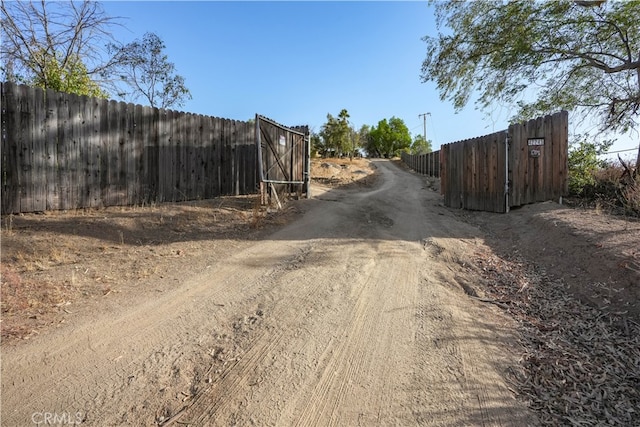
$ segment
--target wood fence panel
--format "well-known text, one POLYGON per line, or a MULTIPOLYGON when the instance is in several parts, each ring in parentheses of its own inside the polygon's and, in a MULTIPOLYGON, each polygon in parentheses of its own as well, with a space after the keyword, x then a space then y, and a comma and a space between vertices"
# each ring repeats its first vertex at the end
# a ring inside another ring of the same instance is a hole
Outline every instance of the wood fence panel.
POLYGON ((45 145, 46 167, 45 177, 46 183, 46 210, 52 210, 57 209, 60 203, 56 177, 57 163, 58 165, 57 154, 57 127, 58 113, 56 99, 57 93, 51 89, 47 89, 45 97, 46 120, 47 120, 45 145))
MULTIPOLYGON (((254 125, 246 122, 185 113, 62 93, 2 82, 2 148, 1 156, 2 178, 2 213, 12 213, 120 205, 129 205, 209 198, 224 195, 254 193, 257 189, 258 175, 254 125)), ((279 135, 273 134, 274 152, 284 155, 273 172, 305 179, 305 138, 286 130, 285 137, 290 146, 279 146, 279 135)))
POLYGON ((208 199, 211 198, 215 190, 215 181, 216 173, 215 164, 213 158, 215 150, 215 145, 213 119, 213 117, 203 116, 203 138, 205 143, 203 165, 204 174, 203 172, 204 199, 208 199))
POLYGON ((221 173, 222 182, 221 183, 221 195, 228 195, 232 194, 231 178, 232 172, 232 164, 231 166, 233 152, 231 148, 231 139, 230 135, 231 129, 231 120, 224 119, 222 123, 222 134, 221 136, 222 140, 221 173))
POLYGON ((508 194, 505 194, 505 189, 508 185, 508 173, 507 169, 508 165, 505 161, 507 157, 507 135, 506 132, 501 135, 496 137, 496 140, 492 162, 495 166, 495 174, 493 187, 493 191, 495 195, 496 205, 495 212, 505 212, 508 205, 508 194))
POLYGON ((524 194, 525 177, 526 159, 526 147, 523 143, 524 137, 524 127, 513 125, 511 128, 511 141, 509 162, 509 166, 512 171, 509 186, 510 202, 510 206, 518 206, 522 204, 525 199, 524 194))
POLYGON ((239 145, 237 140, 238 136, 238 126, 237 121, 233 120, 230 122, 231 130, 231 139, 229 142, 231 149, 231 160, 232 158, 231 167, 231 194, 236 195, 240 195, 239 186, 239 169, 238 167, 240 159, 239 158, 239 145))
POLYGON ((77 107, 74 119, 74 127, 77 132, 76 141, 77 139, 77 150, 78 180, 75 187, 77 200, 74 201, 75 206, 90 206, 90 189, 92 185, 92 178, 90 169, 91 157, 91 149, 89 141, 90 135, 90 129, 88 125, 91 106, 90 107, 89 98, 85 96, 78 96, 76 101, 77 107))
POLYGON ((450 161, 449 152, 450 154, 450 147, 448 143, 447 145, 443 145, 439 151, 440 153, 440 185, 441 193, 444 197, 444 201, 445 205, 449 206, 448 202, 449 192, 448 193, 450 177, 448 171, 445 165, 448 165, 450 161))
POLYGON ((550 200, 554 198, 554 188, 552 184, 554 172, 553 167, 554 163, 553 158, 553 149, 555 142, 553 139, 553 116, 545 116, 543 119, 543 126, 541 130, 541 134, 546 142, 543 153, 544 157, 541 163, 541 180, 542 190, 539 198, 543 200, 550 200))
POLYGON ((128 204, 127 190, 127 179, 128 175, 127 166, 128 158, 127 145, 127 110, 126 103, 122 102, 117 102, 117 122, 116 126, 117 132, 117 137, 115 146, 116 170, 116 198, 114 201, 113 205, 119 206, 128 204))
POLYGON ((187 177, 186 188, 189 200, 197 200, 201 198, 200 193, 199 184, 200 178, 197 163, 198 154, 197 151, 200 150, 201 142, 197 121, 197 115, 193 114, 188 114, 187 131, 187 177))
POLYGON ((568 132, 568 113, 564 111, 550 116, 541 117, 521 124, 511 126, 509 131, 512 137, 509 160, 510 178, 510 206, 515 206, 560 198, 567 193, 568 188, 566 178, 567 174, 568 132), (529 146, 529 139, 536 139, 535 145, 529 146))
POLYGON ((32 182, 33 186, 33 204, 32 209, 35 211, 46 211, 46 196, 47 190, 46 175, 47 171, 46 142, 47 131, 46 108, 46 92, 41 89, 34 90, 33 103, 33 116, 34 120, 33 127, 33 145, 32 143, 33 157, 32 182))
POLYGON ((97 163, 99 164, 99 192, 100 198, 94 202, 93 207, 105 207, 110 197, 110 177, 109 164, 110 160, 109 145, 110 141, 109 134, 109 101, 105 99, 96 99, 98 119, 97 130, 98 128, 99 159, 97 163))
POLYGON ((171 142, 171 127, 173 111, 169 110, 159 111, 159 134, 158 159, 159 168, 158 201, 162 203, 170 201, 170 192, 172 177, 172 156, 170 152, 171 142))
POLYGON ((184 160, 181 169, 183 172, 182 186, 183 200, 195 199, 195 191, 192 180, 193 174, 193 160, 192 162, 193 150, 195 143, 194 136, 191 128, 192 124, 193 114, 185 113, 183 117, 184 131, 184 160))
POLYGON ((498 201, 496 199, 496 176, 497 167, 496 163, 497 143, 497 134, 491 134, 478 141, 478 157, 476 160, 477 168, 480 184, 473 196, 477 201, 476 206, 476 210, 486 210, 495 211, 498 201))
POLYGON ((175 149, 175 169, 176 179, 174 183, 174 194, 173 201, 183 201, 187 199, 186 188, 187 179, 186 178, 187 171, 186 170, 187 164, 186 160, 187 154, 186 129, 186 122, 187 118, 186 113, 180 112, 175 115, 176 132, 175 149))
POLYGON ((195 189, 194 199, 205 199, 206 197, 204 186, 205 181, 204 158, 204 153, 206 145, 204 137, 204 117, 201 115, 194 115, 192 124, 195 134, 194 140, 196 141, 194 148, 192 160, 193 164, 193 170, 192 172, 193 180, 190 185, 195 189))
POLYGON ((472 196, 473 186, 473 175, 472 166, 475 160, 473 150, 474 140, 470 140, 461 146, 462 154, 462 158, 459 165, 461 172, 460 181, 461 187, 460 191, 462 195, 462 207, 467 207, 474 208, 472 196))
POLYGON ((105 153, 108 157, 108 188, 107 197, 104 201, 105 206, 113 206, 118 204, 119 194, 119 147, 120 125, 119 102, 112 100, 108 104, 108 108, 107 139, 105 147, 106 151, 105 153))
POLYGON ((222 151, 222 121, 217 119, 213 119, 212 128, 213 126, 212 155, 212 187, 213 191, 218 195, 222 194, 222 187, 221 183, 222 177, 221 161, 222 151))
POLYGON ((67 109, 67 114, 64 127, 67 141, 64 162, 65 160, 65 169, 69 176, 69 180, 64 202, 65 208, 71 210, 75 205, 76 201, 79 201, 77 185, 78 185, 78 172, 79 174, 78 160, 79 149, 77 140, 78 134, 78 130, 76 120, 75 120, 78 113, 77 106, 78 101, 77 96, 70 94, 66 96, 65 102, 67 109))
POLYGON ((57 165, 56 174, 58 185, 58 198, 59 202, 57 209, 65 210, 69 208, 68 202, 70 197, 70 187, 71 183, 70 174, 66 172, 68 155, 67 154, 68 148, 66 143, 68 135, 67 126, 69 118, 68 101, 62 93, 57 93, 55 98, 56 104, 56 109, 58 113, 58 119, 56 125, 57 140, 56 149, 57 165))
POLYGON ((101 190, 100 157, 101 146, 99 133, 100 129, 99 115, 100 104, 96 98, 88 98, 85 111, 87 146, 87 158, 86 163, 87 186, 86 190, 87 196, 87 203, 83 206, 92 207, 100 207, 101 190))
POLYGON ((33 141, 35 132, 33 110, 32 112, 34 90, 22 87, 22 97, 23 101, 21 106, 20 125, 20 130, 24 135, 21 154, 21 167, 23 171, 23 179, 21 191, 20 209, 26 209, 33 212, 33 170, 34 166, 33 149, 33 141))
POLYGON ((148 143, 148 132, 142 132, 143 128, 149 129, 148 124, 145 124, 144 107, 141 105, 134 105, 133 110, 133 121, 132 137, 135 142, 134 149, 135 185, 134 186, 135 196, 130 204, 144 204, 147 202, 146 198, 148 191, 145 184, 146 177, 145 172, 148 168, 146 150, 148 143))
POLYGON ((119 133, 118 140, 118 188, 117 192, 118 196, 115 205, 120 206, 125 206, 129 204, 128 193, 128 184, 130 176, 128 168, 129 164, 129 158, 130 148, 128 134, 129 130, 128 109, 127 104, 123 102, 118 102, 119 112, 119 124, 118 129, 119 133))
POLYGON ((123 153, 123 165, 125 168, 125 180, 123 183, 123 188, 125 191, 125 201, 124 205, 130 206, 135 204, 137 200, 137 194, 136 183, 138 174, 136 157, 137 147, 137 143, 135 137, 135 106, 131 102, 124 105, 125 110, 124 115, 123 141, 124 141, 122 153, 123 153))
POLYGON ((145 138, 146 168, 144 176, 148 178, 145 181, 147 194, 145 199, 149 203, 153 203, 159 200, 159 185, 161 172, 160 169, 160 111, 156 108, 145 106, 144 111, 145 120, 144 123, 144 129, 149 129, 145 134, 145 138))

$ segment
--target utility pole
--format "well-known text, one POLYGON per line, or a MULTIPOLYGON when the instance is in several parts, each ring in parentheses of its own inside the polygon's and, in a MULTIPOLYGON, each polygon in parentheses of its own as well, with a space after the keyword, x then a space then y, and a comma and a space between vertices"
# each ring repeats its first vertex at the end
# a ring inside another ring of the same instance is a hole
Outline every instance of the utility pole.
POLYGON ((427 115, 431 116, 431 113, 429 112, 421 114, 418 115, 423 118, 423 133, 425 142, 427 141, 426 126, 426 117, 427 115))

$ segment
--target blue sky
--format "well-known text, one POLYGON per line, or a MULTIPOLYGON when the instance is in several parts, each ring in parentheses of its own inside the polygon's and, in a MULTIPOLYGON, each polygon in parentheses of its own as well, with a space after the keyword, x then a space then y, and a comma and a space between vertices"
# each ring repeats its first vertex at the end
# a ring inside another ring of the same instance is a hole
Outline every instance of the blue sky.
MULTIPOLYGON (((425 44, 420 38, 436 34, 433 11, 425 1, 363 2, 321 1, 283 2, 259 1, 137 2, 109 1, 102 4, 108 15, 122 17, 123 28, 113 28, 117 39, 125 43, 142 37, 145 32, 155 32, 164 40, 169 58, 184 77, 193 97, 182 109, 189 112, 246 121, 259 113, 286 125, 308 124, 314 131, 319 131, 329 112, 336 117, 342 108, 348 109, 352 126, 376 125, 380 120, 394 116, 402 118, 413 135, 423 133, 423 121, 418 114, 427 113, 427 138, 433 141, 434 150, 443 144, 503 130, 512 112, 498 105, 491 113, 476 111, 472 104, 457 114, 448 102, 440 101, 434 83, 420 83, 420 68, 425 56, 425 44)), ((612 150, 636 147, 638 143, 628 140, 615 144, 612 150)))

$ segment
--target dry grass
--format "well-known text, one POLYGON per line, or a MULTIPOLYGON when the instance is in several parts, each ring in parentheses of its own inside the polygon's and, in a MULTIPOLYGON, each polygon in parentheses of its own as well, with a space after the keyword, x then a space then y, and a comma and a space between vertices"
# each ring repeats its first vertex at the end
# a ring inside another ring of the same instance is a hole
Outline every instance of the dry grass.
POLYGON ((142 207, 119 207, 39 214, 9 215, 2 218, 2 296, 2 339, 6 341, 18 338, 27 338, 46 325, 59 321, 67 310, 74 309, 63 304, 119 293, 124 288, 150 284, 170 274, 177 259, 187 259, 192 262, 199 256, 205 256, 218 239, 251 238, 271 226, 283 224, 297 211, 289 205, 279 212, 260 205, 260 197, 253 196, 223 197, 211 200, 142 207))
POLYGON ((626 164, 626 167, 619 163, 610 163, 605 167, 598 170, 594 173, 595 184, 586 185, 583 190, 581 198, 578 203, 584 206, 593 207, 597 210, 602 212, 640 217, 640 184, 638 176, 634 177, 634 172, 632 166, 626 164))
POLYGON ((66 309, 65 307, 69 300, 75 297, 75 292, 69 286, 48 281, 36 281, 29 278, 23 279, 20 273, 15 271, 12 267, 3 263, 1 267, 0 302, 2 317, 1 337, 3 341, 16 338, 27 339, 38 331, 42 326, 53 323, 59 320, 57 314, 66 309))

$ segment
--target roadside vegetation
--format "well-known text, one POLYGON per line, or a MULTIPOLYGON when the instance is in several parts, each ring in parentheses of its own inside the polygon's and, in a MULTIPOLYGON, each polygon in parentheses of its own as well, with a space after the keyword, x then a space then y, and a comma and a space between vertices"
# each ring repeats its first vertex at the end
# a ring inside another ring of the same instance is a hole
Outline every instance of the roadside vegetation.
POLYGON ((607 160, 600 158, 607 150, 611 144, 607 142, 599 144, 585 140, 581 140, 573 145, 569 152, 569 194, 575 204, 579 206, 593 208, 614 214, 636 217, 640 217, 640 179, 633 162, 624 160, 620 157, 616 160, 607 160))

